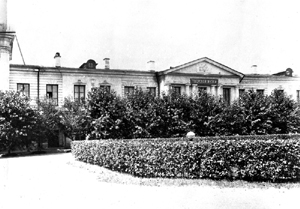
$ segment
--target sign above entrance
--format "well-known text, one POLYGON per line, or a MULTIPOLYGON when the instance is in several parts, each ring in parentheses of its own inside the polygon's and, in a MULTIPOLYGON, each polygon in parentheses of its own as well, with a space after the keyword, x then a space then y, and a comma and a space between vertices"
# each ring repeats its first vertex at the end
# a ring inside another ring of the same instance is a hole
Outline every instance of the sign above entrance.
POLYGON ((218 83, 218 79, 191 79, 191 84, 206 85, 217 85, 218 83))

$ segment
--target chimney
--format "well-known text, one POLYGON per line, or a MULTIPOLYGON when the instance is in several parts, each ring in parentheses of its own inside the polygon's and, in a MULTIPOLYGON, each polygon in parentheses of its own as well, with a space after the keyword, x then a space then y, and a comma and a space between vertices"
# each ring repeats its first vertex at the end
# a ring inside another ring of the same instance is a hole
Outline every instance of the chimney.
POLYGON ((147 62, 147 71, 155 71, 155 61, 154 61, 151 60, 147 62))
POLYGON ((110 60, 111 59, 107 58, 102 59, 104 60, 104 65, 105 69, 110 69, 110 60))
POLYGON ((257 65, 252 65, 251 68, 251 73, 254 74, 258 74, 257 67, 257 65))
POLYGON ((54 57, 55 61, 55 66, 56 68, 60 68, 61 66, 61 57, 59 52, 57 52, 54 57))

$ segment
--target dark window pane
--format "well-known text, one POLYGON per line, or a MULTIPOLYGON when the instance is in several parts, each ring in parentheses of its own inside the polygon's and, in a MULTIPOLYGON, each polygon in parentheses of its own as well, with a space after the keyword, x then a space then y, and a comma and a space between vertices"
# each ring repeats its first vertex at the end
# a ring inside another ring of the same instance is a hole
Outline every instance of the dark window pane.
POLYGON ((52 100, 56 106, 57 104, 58 106, 58 85, 51 84, 47 84, 46 87, 46 92, 47 98, 52 100))
POLYGON ((74 100, 80 102, 81 100, 85 100, 85 85, 74 85, 74 100))
POLYGON ((230 88, 223 88, 223 97, 224 101, 226 104, 230 104, 230 95, 231 97, 230 92, 230 88))
POLYGON ((132 86, 125 86, 124 89, 124 93, 125 95, 130 94, 132 94, 134 91, 134 87, 132 86))
POLYGON ((17 85, 17 91, 23 93, 21 94, 29 97, 30 95, 30 85, 28 84, 24 84, 20 83, 18 84, 17 85))
POLYGON ((156 87, 149 87, 147 88, 151 95, 156 96, 156 87))
POLYGON ((260 95, 264 95, 264 90, 262 89, 257 89, 257 93, 262 94, 260 95))
POLYGON ((176 94, 181 94, 181 87, 179 86, 175 86, 174 85, 173 90, 176 94))

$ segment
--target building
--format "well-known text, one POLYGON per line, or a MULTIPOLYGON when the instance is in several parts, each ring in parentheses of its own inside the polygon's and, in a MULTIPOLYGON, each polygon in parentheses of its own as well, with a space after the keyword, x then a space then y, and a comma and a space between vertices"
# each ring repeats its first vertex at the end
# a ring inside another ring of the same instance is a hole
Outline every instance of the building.
POLYGON ((273 75, 251 74, 244 74, 206 57, 202 58, 165 70, 155 71, 154 61, 148 62, 148 70, 144 70, 110 69, 110 59, 104 58, 103 68, 96 68, 97 64, 94 60, 90 59, 77 68, 69 68, 60 66, 61 55, 57 52, 55 56, 55 67, 46 67, 31 65, 10 65, 9 90, 21 91, 33 99, 33 105, 36 100, 46 97, 55 101, 58 105, 62 105, 64 98, 68 97, 77 100, 81 98, 85 99, 89 90, 94 87, 99 87, 114 91, 119 95, 123 96, 128 93, 132 92, 135 88, 139 88, 149 91, 158 96, 165 92, 173 90, 181 94, 193 95, 200 90, 204 90, 213 95, 222 98, 229 103, 239 98, 239 95, 245 91, 252 89, 265 94, 269 94, 275 89, 280 89, 285 91, 295 99, 299 100, 300 84, 300 78, 293 76, 292 69, 289 68, 285 71, 273 75))

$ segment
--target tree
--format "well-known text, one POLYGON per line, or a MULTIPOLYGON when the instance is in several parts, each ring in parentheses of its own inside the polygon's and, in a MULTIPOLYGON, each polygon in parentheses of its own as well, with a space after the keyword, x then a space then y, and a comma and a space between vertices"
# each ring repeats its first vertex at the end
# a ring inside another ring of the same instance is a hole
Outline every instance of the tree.
POLYGON ((221 113, 224 109, 224 105, 223 103, 218 101, 215 97, 209 94, 205 91, 201 91, 193 98, 195 99, 191 99, 188 101, 192 104, 190 119, 191 117, 191 128, 198 136, 202 136, 215 135, 215 130, 216 132, 215 126, 210 127, 209 124, 212 118, 216 115, 221 113))
POLYGON ((116 92, 112 91, 108 91, 100 88, 93 88, 91 92, 90 91, 88 95, 87 104, 88 112, 92 120, 91 131, 91 136, 97 138, 105 139, 112 138, 118 139, 123 138, 126 134, 128 128, 124 122, 124 118, 126 113, 126 107, 123 99, 116 95, 116 92))
POLYGON ((273 123, 273 128, 271 133, 282 134, 286 134, 292 132, 299 132, 300 116, 299 112, 299 107, 295 101, 289 96, 284 92, 281 90, 276 89, 270 94, 269 99, 271 107, 270 106, 271 112, 270 110, 271 119, 273 123))
POLYGON ((78 102, 79 101, 74 101, 70 98, 65 98, 63 107, 59 109, 58 114, 60 119, 61 129, 64 130, 65 134, 73 140, 77 139, 75 138, 81 139, 88 134, 88 130, 90 126, 90 122, 91 122, 86 105, 84 101, 78 102))
POLYGON ((19 92, 9 91, 4 92, 0 91, 0 141, 1 147, 8 151, 9 155, 13 149, 18 148, 28 147, 31 142, 31 137, 30 139, 31 134, 36 126, 37 117, 36 113, 30 105, 30 101, 28 97, 21 95, 19 92))

